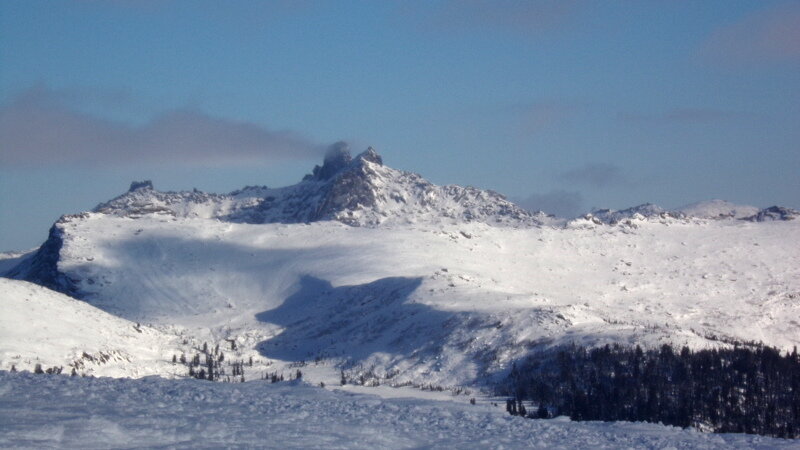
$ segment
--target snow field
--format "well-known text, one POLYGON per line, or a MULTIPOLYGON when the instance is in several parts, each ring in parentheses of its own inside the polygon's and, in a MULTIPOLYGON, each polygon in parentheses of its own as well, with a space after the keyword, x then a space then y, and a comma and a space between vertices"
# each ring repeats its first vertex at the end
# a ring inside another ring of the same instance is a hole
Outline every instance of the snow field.
POLYGON ((65 240, 58 269, 79 282, 85 301, 126 319, 163 327, 177 325, 212 340, 243 336, 271 360, 298 361, 320 357, 351 361, 384 371, 400 371, 399 381, 430 382, 445 385, 469 384, 483 374, 503 369, 510 361, 534 350, 573 342, 590 345, 618 342, 654 346, 667 342, 699 348, 735 341, 757 341, 787 349, 800 343, 800 243, 800 224, 795 221, 764 223, 729 221, 632 220, 630 225, 603 226, 575 221, 570 228, 499 228, 477 223, 454 226, 351 227, 335 222, 251 225, 153 215, 134 219, 94 214, 64 224, 65 240))
POLYGON ((747 435, 709 434, 652 424, 634 423, 571 422, 567 419, 533 420, 506 415, 489 406, 407 398, 383 399, 370 395, 325 390, 297 383, 250 382, 239 384, 213 383, 195 380, 172 381, 151 377, 135 380, 0 373, 0 446, 7 448, 210 448, 214 447, 287 448, 544 448, 552 449, 687 448, 701 449, 732 448, 797 448, 797 442, 747 435))

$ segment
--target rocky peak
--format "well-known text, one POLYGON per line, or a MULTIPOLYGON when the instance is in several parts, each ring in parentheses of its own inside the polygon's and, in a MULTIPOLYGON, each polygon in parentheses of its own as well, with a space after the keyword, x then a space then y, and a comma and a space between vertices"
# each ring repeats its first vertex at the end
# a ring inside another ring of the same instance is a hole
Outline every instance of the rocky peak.
POLYGON ((366 161, 382 166, 383 162, 382 158, 373 147, 369 146, 365 151, 358 155, 356 159, 362 161, 366 161))
POLYGON ((333 179, 346 170, 361 166, 366 162, 383 166, 383 162, 382 158, 373 147, 368 147, 368 149, 358 155, 354 158, 351 157, 350 148, 348 144, 344 142, 338 142, 331 145, 326 152, 322 166, 316 165, 311 174, 305 176, 302 181, 325 181, 333 179))

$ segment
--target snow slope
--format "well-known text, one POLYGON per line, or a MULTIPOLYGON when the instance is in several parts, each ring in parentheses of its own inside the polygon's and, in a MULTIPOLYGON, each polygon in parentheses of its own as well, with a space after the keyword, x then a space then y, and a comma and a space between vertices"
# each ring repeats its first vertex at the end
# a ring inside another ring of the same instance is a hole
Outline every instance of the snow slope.
POLYGON ((757 341, 787 349, 800 343, 800 250, 800 223, 794 221, 754 223, 741 221, 665 222, 631 219, 628 224, 611 227, 587 220, 574 222, 567 228, 500 228, 478 223, 428 226, 352 227, 333 221, 304 224, 237 224, 197 218, 178 218, 156 214, 136 218, 93 213, 66 219, 55 226, 63 240, 57 267, 77 295, 98 308, 132 321, 187 328, 204 339, 238 339, 271 360, 294 361, 331 357, 349 367, 374 365, 377 373, 402 381, 465 384, 504 369, 513 359, 559 344, 575 342, 590 345, 617 342, 655 346, 665 342, 702 347, 737 341, 757 341))
POLYGON ((75 448, 370 448, 532 448, 563 449, 674 448, 719 449, 744 448, 758 449, 797 448, 797 442, 749 435, 709 434, 652 424, 632 423, 572 422, 566 419, 534 420, 501 414, 492 406, 412 399, 384 399, 286 383, 249 382, 242 384, 213 383, 195 380, 169 381, 154 378, 124 380, 0 373, 0 446, 6 448, 37 448, 52 447, 75 448))
POLYGON ((80 373, 110 376, 142 376, 156 374, 168 375, 177 373, 175 367, 168 361, 179 348, 177 337, 164 334, 149 327, 140 325, 111 315, 80 301, 28 282, 0 278, 0 303, 2 310, 0 317, 0 367, 9 368, 13 365, 19 370, 33 370, 37 363, 45 369, 53 367, 64 367, 64 373, 69 373, 74 366, 80 373))

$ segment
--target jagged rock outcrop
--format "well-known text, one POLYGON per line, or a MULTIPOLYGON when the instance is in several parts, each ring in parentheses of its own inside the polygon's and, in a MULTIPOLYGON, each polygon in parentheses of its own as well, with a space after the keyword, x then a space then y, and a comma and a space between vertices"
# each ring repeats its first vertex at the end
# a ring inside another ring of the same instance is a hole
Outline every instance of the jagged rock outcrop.
POLYGON ((765 208, 759 211, 755 214, 749 217, 744 218, 744 220, 755 222, 775 221, 779 221, 793 220, 800 217, 800 211, 789 208, 777 206, 770 206, 772 207, 765 208))
POLYGON ((78 292, 75 282, 58 270, 58 264, 63 243, 64 230, 62 226, 73 217, 81 217, 77 216, 63 216, 50 228, 47 239, 36 252, 26 258, 4 275, 8 278, 23 280, 31 282, 68 295, 74 295, 78 292))
POLYGON ((318 166, 298 184, 282 188, 249 187, 224 195, 203 193, 199 191, 161 192, 155 190, 149 181, 132 183, 128 192, 95 208, 94 212, 135 218, 147 214, 164 214, 179 217, 215 218, 220 220, 243 223, 306 223, 324 220, 333 220, 354 226, 371 226, 448 221, 482 222, 494 225, 519 226, 534 226, 549 222, 550 218, 543 213, 530 213, 510 202, 496 192, 458 186, 436 186, 416 174, 386 167, 381 156, 372 147, 353 158, 346 144, 339 142, 328 149, 322 166, 318 166))
POLYGON ((615 225, 626 220, 635 219, 682 219, 686 217, 684 214, 678 211, 668 211, 652 203, 647 203, 622 210, 600 209, 592 211, 581 219, 588 220, 598 224, 602 224, 615 225))

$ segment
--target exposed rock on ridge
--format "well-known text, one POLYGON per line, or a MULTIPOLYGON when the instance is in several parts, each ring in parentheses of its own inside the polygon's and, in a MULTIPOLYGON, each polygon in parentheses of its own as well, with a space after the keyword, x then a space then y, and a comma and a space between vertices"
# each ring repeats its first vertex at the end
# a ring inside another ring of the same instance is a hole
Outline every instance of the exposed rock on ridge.
POLYGON ((518 226, 535 226, 549 221, 549 217, 542 213, 530 213, 515 205, 499 194, 470 187, 434 185, 417 174, 384 167, 382 158, 372 147, 353 158, 346 144, 341 142, 330 146, 322 166, 317 166, 297 184, 283 188, 249 187, 225 195, 209 194, 198 191, 186 192, 158 192, 149 181, 132 183, 129 191, 121 196, 97 206, 93 212, 130 217, 136 217, 146 214, 166 214, 178 217, 202 217, 242 223, 305 223, 331 219, 353 226, 371 226, 448 221, 479 222, 495 225, 518 226))

